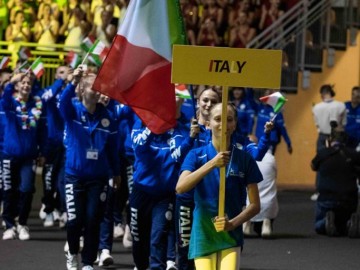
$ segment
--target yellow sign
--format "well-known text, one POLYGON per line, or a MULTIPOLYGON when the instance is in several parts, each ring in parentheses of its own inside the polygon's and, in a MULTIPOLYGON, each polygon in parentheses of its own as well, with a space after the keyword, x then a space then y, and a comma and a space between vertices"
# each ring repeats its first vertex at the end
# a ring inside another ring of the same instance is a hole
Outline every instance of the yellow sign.
POLYGON ((205 85, 234 86, 279 89, 281 81, 282 50, 270 50, 230 48, 180 45, 174 45, 173 50, 172 77, 172 83, 177 83, 205 85))

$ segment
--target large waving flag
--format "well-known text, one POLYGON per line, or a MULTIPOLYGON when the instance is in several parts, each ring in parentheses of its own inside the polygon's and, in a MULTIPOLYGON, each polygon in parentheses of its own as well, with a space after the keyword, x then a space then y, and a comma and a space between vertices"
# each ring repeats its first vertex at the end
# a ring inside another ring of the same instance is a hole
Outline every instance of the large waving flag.
POLYGON ((158 134, 162 133, 176 125, 175 113, 175 90, 171 78, 172 44, 185 44, 186 38, 180 7, 178 0, 131 0, 124 19, 115 38, 105 61, 100 70, 93 87, 94 89, 119 101, 124 104, 129 105, 151 131, 158 134))
POLYGON ((279 92, 276 92, 272 94, 267 96, 265 96, 260 98, 260 101, 264 102, 269 105, 273 107, 274 111, 274 113, 278 113, 282 108, 286 102, 287 101, 283 95, 279 92))

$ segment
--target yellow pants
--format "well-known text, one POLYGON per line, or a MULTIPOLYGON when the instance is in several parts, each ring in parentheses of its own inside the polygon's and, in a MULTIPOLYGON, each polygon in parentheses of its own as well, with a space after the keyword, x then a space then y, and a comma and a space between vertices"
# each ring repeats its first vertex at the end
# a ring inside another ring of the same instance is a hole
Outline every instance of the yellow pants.
POLYGON ((224 250, 219 251, 204 257, 195 258, 195 263, 196 269, 203 270, 238 270, 240 267, 240 259, 241 247, 235 247, 237 248, 232 248, 224 250))

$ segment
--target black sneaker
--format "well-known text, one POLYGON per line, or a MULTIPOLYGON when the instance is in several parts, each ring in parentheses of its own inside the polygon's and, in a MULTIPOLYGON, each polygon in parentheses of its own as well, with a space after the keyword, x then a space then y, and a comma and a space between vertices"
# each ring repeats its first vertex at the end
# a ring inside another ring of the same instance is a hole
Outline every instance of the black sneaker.
POLYGON ((349 221, 348 234, 349 238, 358 238, 360 235, 359 236, 360 230, 359 232, 360 227, 359 216, 357 213, 353 213, 349 221))
POLYGON ((335 225, 335 215, 333 211, 329 211, 326 213, 325 222, 325 226, 326 234, 329 236, 336 236, 337 234, 336 228, 335 225))

